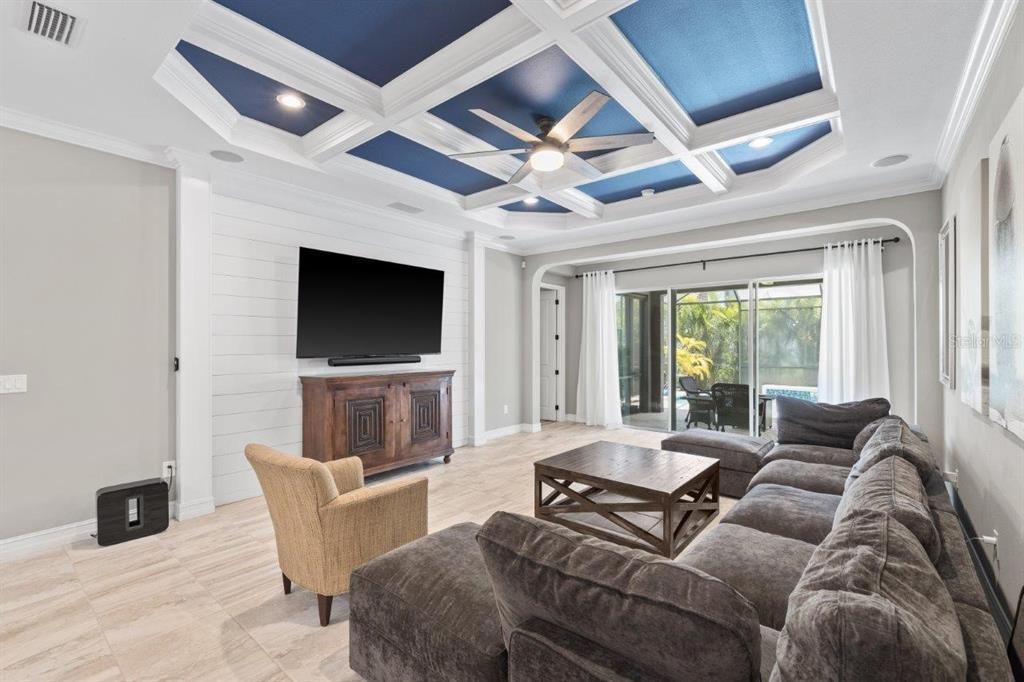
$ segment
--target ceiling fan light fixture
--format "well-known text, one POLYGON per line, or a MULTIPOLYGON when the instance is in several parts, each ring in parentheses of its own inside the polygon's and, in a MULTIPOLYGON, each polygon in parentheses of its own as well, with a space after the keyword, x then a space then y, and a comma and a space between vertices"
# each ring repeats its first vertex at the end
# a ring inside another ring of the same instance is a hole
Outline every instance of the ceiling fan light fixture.
POLYGON ((753 149, 762 149, 772 144, 774 141, 772 137, 765 136, 761 136, 754 139, 750 142, 748 146, 753 149))
POLYGON ((530 155, 531 166, 534 170, 542 172, 548 172, 557 170, 563 166, 565 162, 565 157, 563 151, 551 145, 540 145, 530 155))
POLYGON ((306 104, 305 100, 296 94, 288 92, 290 93, 283 93, 276 96, 276 101, 286 108, 295 110, 304 108, 306 104))

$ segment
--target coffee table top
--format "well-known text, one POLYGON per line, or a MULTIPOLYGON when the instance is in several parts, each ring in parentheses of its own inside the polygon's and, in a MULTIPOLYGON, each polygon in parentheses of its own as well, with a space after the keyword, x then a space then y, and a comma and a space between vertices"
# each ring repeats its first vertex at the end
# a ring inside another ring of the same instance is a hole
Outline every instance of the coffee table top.
POLYGON ((582 481, 604 488, 638 493, 644 496, 669 497, 677 495, 694 480, 702 477, 719 465, 718 459, 684 453, 659 450, 605 441, 599 441, 537 461, 533 464, 537 472, 556 477, 564 477, 577 481, 582 481))

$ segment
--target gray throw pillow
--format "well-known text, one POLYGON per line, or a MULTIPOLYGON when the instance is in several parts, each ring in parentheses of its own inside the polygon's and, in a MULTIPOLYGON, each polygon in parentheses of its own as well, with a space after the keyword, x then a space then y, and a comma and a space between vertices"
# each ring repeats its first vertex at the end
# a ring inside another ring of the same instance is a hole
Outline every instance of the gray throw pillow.
POLYGON ((777 442, 781 444, 809 444, 848 449, 852 449, 857 435, 871 422, 889 414, 890 404, 884 397, 840 404, 817 403, 786 397, 778 397, 773 401, 778 435, 777 442))
POLYGON ((816 549, 789 601, 788 616, 777 645, 777 664, 771 680, 897 680, 964 681, 967 671, 967 658, 959 621, 949 592, 913 534, 888 514, 861 511, 847 519, 816 549))
POLYGON ((941 536, 933 519, 926 492, 913 465, 900 457, 892 456, 875 465, 866 473, 857 479, 843 495, 833 521, 833 529, 837 527, 849 516, 860 511, 873 510, 889 514, 910 530, 922 545, 933 563, 938 563, 942 548, 941 536))
POLYGON ((889 417, 879 426, 863 448, 858 459, 854 464, 847 478, 846 489, 848 490, 854 481, 880 462, 892 456, 901 457, 913 465, 926 488, 939 473, 928 444, 920 439, 900 417, 889 417))
POLYGON ((859 455, 868 441, 874 434, 887 417, 882 417, 867 424, 855 437, 852 449, 859 455))
POLYGON ((479 530, 477 538, 493 588, 506 646, 514 630, 534 617, 586 638, 627 659, 640 662, 653 673, 673 679, 707 679, 758 680, 760 665, 760 630, 756 608, 729 585, 698 570, 640 550, 632 550, 598 540, 545 521, 498 511, 479 530))

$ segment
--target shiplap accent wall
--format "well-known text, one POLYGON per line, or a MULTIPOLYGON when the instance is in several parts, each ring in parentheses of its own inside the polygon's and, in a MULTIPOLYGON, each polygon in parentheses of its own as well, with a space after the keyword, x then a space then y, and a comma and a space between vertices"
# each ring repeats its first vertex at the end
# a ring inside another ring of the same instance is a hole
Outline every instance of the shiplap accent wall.
POLYGON ((425 231, 416 225, 375 215, 355 215, 343 219, 306 214, 228 197, 214 195, 212 229, 212 421, 213 489, 217 505, 260 495, 258 484, 243 454, 245 444, 257 441, 297 455, 301 453, 302 430, 300 374, 395 372, 395 367, 329 368, 324 360, 299 360, 295 358, 298 258, 300 246, 445 270, 442 354, 424 357, 423 363, 397 366, 403 370, 444 368, 456 370, 453 382, 453 440, 456 447, 466 441, 469 405, 468 322, 468 254, 462 238, 425 231))

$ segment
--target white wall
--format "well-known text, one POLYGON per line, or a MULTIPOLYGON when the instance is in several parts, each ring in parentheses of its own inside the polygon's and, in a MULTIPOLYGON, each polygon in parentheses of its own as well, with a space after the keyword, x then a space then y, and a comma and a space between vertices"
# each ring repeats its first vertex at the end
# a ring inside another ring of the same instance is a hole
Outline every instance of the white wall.
POLYGON ((172 292, 174 175, 168 169, 0 127, 0 374, 28 374, 27 393, 0 395, 0 539, 94 519, 96 491, 100 487, 160 476, 162 462, 173 459, 174 382, 171 367, 173 337, 172 292))
POLYGON ((489 431, 520 425, 521 389, 521 378, 518 371, 522 350, 521 317, 522 292, 521 281, 521 257, 509 253, 486 248, 485 265, 485 347, 485 429, 489 431))
MULTIPOLYGON (((949 466, 960 470, 959 494, 977 532, 990 535, 993 529, 999 532, 998 564, 988 548, 1005 599, 1012 610, 1024 582, 1024 443, 962 402, 958 392, 939 387, 944 403, 945 449, 949 466)), ((988 156, 988 144, 1024 85, 1024 3, 1020 3, 1001 54, 997 58, 973 119, 942 190, 942 207, 944 220, 957 214, 971 178, 980 161, 988 156)), ((980 262, 960 260, 960 278, 977 280, 988 276, 987 266, 980 262)), ((960 242, 970 239, 979 240, 981 235, 961 232, 960 242)), ((978 225, 976 220, 960 220, 961 227, 978 225)), ((1024 273, 1000 273, 1007 277, 1023 277, 1024 273)))
POLYGON ((396 217, 393 221, 376 214, 322 212, 319 216, 214 194, 212 234, 212 421, 213 491, 217 505, 261 494, 255 477, 243 454, 244 445, 255 441, 301 455, 302 428, 300 374, 363 374, 396 367, 329 368, 324 360, 296 360, 295 349, 298 250, 300 246, 445 270, 445 288, 441 355, 425 356, 423 363, 398 366, 409 371, 431 368, 453 369, 453 442, 457 446, 466 442, 468 403, 468 309, 467 254, 463 240, 425 231, 396 217))

